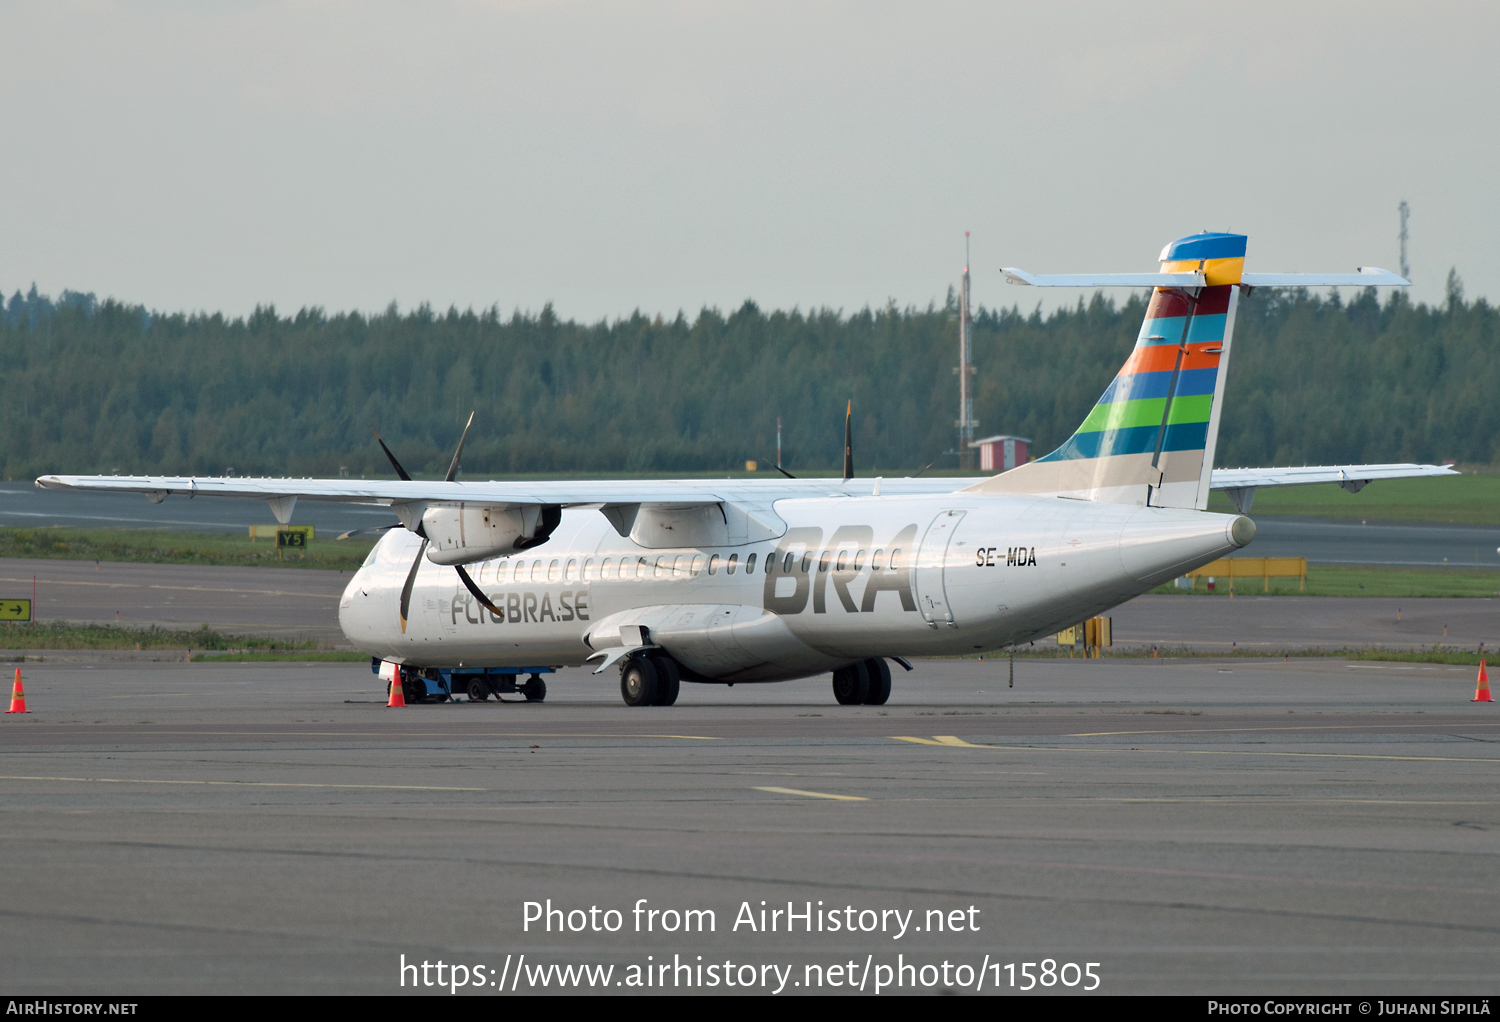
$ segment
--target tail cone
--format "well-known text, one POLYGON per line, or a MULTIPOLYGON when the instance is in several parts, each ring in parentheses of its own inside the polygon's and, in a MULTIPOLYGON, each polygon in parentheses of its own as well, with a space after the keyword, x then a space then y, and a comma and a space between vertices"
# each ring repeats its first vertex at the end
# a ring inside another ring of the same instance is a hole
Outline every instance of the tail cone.
POLYGON ((20 668, 16 668, 10 707, 5 713, 30 713, 26 706, 20 668))
MULTIPOLYGON (((1480 661, 1475 697, 1470 701, 1479 702, 1492 702, 1488 676, 1484 659, 1480 661)), ((17 683, 19 686, 19 670, 17 683)))

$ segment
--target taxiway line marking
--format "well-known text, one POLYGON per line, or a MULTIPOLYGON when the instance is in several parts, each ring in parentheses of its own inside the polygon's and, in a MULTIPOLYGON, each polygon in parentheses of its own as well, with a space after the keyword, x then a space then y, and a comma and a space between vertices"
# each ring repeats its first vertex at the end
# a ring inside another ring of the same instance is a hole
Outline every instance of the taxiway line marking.
POLYGON ((846 801, 865 801, 869 799, 862 797, 824 793, 781 787, 768 786, 764 787, 757 786, 752 789, 770 793, 792 795, 813 798, 846 801))
POLYGON ((321 783, 194 780, 166 779, 141 779, 89 777, 0 775, 0 780, 60 782, 183 785, 222 786, 257 786, 295 788, 317 788, 440 791, 465 791, 478 792, 491 790, 486 788, 467 787, 400 785, 342 784, 321 783))
POLYGON ((904 736, 892 736, 893 740, 936 746, 970 748, 1009 751, 1074 752, 1098 754, 1121 753, 1158 753, 1189 755, 1254 756, 1313 758, 1333 758, 1405 761, 1447 762, 1500 764, 1500 759, 1477 757, 1438 757, 1288 752, 1237 750, 1193 750, 1156 748, 1150 749, 1097 749, 1039 746, 1004 746, 973 744, 953 736, 936 736, 932 739, 904 736))

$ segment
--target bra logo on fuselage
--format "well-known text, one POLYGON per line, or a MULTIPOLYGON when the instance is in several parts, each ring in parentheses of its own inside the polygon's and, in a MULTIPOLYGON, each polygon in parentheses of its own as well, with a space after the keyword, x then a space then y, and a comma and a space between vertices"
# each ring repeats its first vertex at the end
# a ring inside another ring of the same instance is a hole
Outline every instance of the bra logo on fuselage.
POLYGON ((835 530, 826 545, 822 545, 823 530, 814 526, 789 529, 767 562, 763 596, 764 609, 782 615, 803 613, 811 595, 814 613, 826 613, 829 580, 840 604, 847 613, 873 613, 878 594, 887 590, 898 595, 903 612, 918 610, 913 596, 912 571, 917 525, 912 523, 900 531, 887 546, 871 550, 868 580, 858 606, 848 588, 865 567, 857 555, 874 547, 872 527, 844 525, 835 530), (790 577, 791 593, 778 595, 778 584, 790 577))

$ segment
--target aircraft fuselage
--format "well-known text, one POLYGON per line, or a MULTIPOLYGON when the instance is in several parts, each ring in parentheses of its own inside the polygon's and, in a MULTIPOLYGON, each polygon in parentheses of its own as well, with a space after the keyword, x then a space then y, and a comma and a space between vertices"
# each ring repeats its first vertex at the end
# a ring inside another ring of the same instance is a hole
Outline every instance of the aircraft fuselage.
POLYGON ((1254 531, 1247 519, 1198 511, 1099 503, 1062 498, 945 493, 921 495, 800 497, 774 501, 774 516, 784 528, 775 539, 735 544, 643 545, 621 534, 599 510, 570 507, 546 543, 520 553, 468 565, 469 573, 501 614, 486 608, 462 585, 454 569, 423 560, 415 579, 404 629, 399 614, 400 594, 422 541, 404 529, 386 534, 348 585, 340 605, 340 625, 356 647, 382 659, 422 667, 496 667, 542 664, 577 665, 596 652, 628 644, 639 625, 698 680, 739 682, 783 680, 826 672, 868 657, 970 653, 1034 639, 1108 609, 1175 576, 1244 545, 1254 531))

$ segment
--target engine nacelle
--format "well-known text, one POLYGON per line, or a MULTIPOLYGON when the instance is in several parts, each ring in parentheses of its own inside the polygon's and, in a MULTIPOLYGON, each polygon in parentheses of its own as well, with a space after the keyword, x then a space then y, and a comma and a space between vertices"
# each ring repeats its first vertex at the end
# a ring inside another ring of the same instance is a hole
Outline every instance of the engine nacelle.
POLYGON ((436 506, 425 509, 421 517, 422 530, 429 541, 427 556, 434 563, 445 565, 461 565, 511 553, 537 545, 546 540, 561 519, 561 508, 538 505, 511 507, 460 504, 456 506, 436 506))

